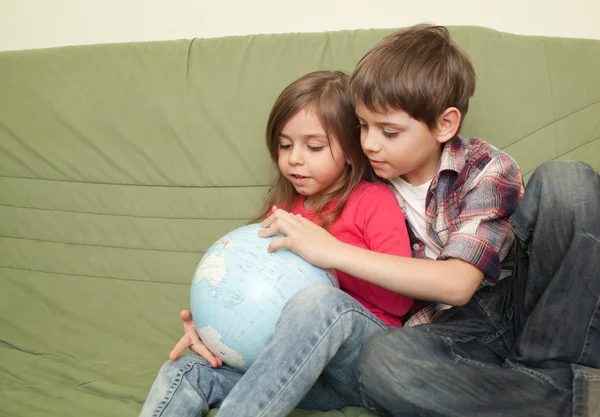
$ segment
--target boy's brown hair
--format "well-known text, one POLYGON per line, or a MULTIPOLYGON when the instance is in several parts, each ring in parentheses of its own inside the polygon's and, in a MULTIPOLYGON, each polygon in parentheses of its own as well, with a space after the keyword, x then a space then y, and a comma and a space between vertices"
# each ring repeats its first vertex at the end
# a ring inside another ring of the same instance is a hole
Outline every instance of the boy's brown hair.
POLYGON ((356 104, 360 103, 375 112, 402 110, 409 114, 412 118, 424 123, 431 131, 437 127, 437 120, 448 107, 456 107, 462 115, 461 124, 467 112, 470 98, 474 94, 476 81, 475 71, 466 53, 451 40, 448 30, 442 26, 421 24, 396 31, 387 36, 374 47, 359 61, 351 79, 351 96, 356 104))
MULTIPOLYGON (((318 118, 330 141, 337 140, 344 154, 344 158, 348 161, 342 186, 330 194, 314 211, 318 214, 326 228, 339 217, 349 196, 362 180, 373 180, 375 176, 366 156, 363 154, 360 143, 360 131, 349 92, 349 76, 339 71, 316 71, 303 76, 286 87, 275 101, 268 119, 266 130, 266 145, 273 163, 277 168, 281 133, 288 121, 297 113, 304 108, 312 110, 318 118)), ((260 215, 251 222, 262 221, 274 205, 287 209, 291 206, 293 198, 299 194, 294 187, 278 169, 278 175, 270 191, 260 215)))

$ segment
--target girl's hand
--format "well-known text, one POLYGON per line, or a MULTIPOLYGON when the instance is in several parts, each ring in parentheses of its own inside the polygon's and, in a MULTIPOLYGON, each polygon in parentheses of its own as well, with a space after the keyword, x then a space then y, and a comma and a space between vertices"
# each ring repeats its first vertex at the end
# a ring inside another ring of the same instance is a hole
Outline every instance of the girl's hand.
POLYGON ((213 355, 200 339, 195 327, 190 310, 181 310, 180 315, 183 322, 184 335, 182 337, 170 353, 168 358, 171 360, 177 359, 182 352, 187 348, 189 348, 194 352, 200 355, 210 363, 212 367, 217 367, 223 364, 222 360, 213 355))
POLYGON ((295 253, 314 265, 325 269, 334 268, 333 264, 335 259, 336 250, 340 247, 341 243, 323 228, 306 219, 299 215, 294 215, 284 210, 273 206, 272 215, 263 221, 260 225, 265 229, 259 230, 259 236, 264 237, 270 237, 280 233, 286 236, 276 238, 271 241, 268 247, 268 251, 272 252, 282 248, 288 249, 295 253))

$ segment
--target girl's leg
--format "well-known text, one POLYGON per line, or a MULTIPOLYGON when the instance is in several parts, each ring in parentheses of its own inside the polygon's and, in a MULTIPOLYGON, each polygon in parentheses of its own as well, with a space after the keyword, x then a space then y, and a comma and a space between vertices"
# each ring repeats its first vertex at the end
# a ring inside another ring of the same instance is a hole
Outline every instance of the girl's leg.
POLYGON ((218 407, 243 374, 232 368, 225 366, 214 368, 203 358, 199 354, 183 355, 174 361, 168 361, 162 366, 145 402, 139 417, 201 417, 211 408, 218 407))
MULTIPOLYGON (((166 362, 161 369, 144 404, 140 417, 199 417, 205 415, 209 409, 219 407, 224 399, 244 374, 232 368, 225 366, 213 368, 199 355, 183 355, 178 360, 166 362)), ((341 408, 345 405, 339 400, 328 382, 320 378, 301 401, 300 406, 305 408, 327 410, 341 408)))
POLYGON ((222 404, 218 417, 284 417, 297 406, 325 410, 338 409, 344 406, 361 406, 361 401, 357 375, 357 362, 364 340, 387 327, 354 299, 342 291, 328 286, 312 286, 300 292, 286 304, 273 336, 269 340, 259 358, 240 380, 222 404), (317 383, 320 388, 318 398, 311 398, 313 391, 309 390, 317 383))

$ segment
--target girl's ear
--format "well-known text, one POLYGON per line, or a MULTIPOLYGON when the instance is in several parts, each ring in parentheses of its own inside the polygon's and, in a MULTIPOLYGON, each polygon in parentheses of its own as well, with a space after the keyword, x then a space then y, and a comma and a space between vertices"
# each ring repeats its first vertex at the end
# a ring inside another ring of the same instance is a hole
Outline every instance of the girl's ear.
POLYGON ((461 122, 462 116, 459 110, 455 107, 448 107, 442 114, 438 119, 436 135, 437 142, 444 143, 451 139, 455 136, 458 131, 461 122))

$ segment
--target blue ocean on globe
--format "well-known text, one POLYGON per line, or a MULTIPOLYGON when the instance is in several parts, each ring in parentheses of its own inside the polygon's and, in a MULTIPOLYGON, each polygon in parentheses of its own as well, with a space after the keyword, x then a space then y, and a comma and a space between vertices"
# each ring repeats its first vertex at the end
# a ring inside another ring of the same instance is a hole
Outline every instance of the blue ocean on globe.
POLYGON ((245 371, 254 363, 274 329, 283 307, 287 300, 302 289, 315 284, 338 285, 335 273, 314 266, 288 250, 278 250, 272 253, 267 252, 268 245, 273 238, 262 238, 257 235, 260 227, 257 223, 237 229, 223 236, 209 248, 197 266, 192 281, 190 303, 193 319, 200 337, 210 350, 228 365, 245 371))

